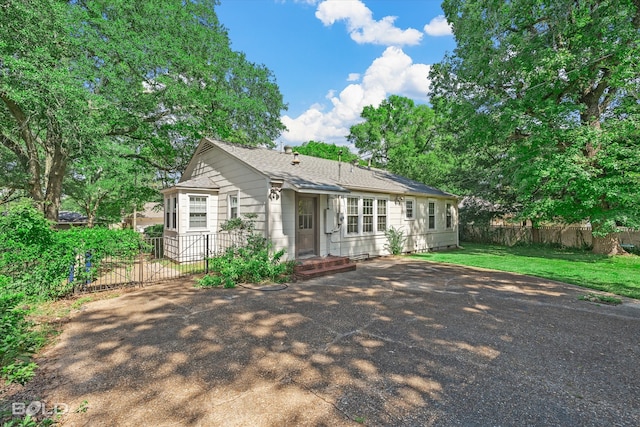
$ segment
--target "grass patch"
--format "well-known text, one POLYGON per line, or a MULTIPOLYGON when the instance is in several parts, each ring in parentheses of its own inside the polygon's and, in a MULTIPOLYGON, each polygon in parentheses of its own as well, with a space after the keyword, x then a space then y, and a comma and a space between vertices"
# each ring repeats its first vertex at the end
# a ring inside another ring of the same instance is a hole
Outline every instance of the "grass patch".
POLYGON ((618 305, 622 303, 621 299, 605 295, 596 294, 592 293, 585 294, 587 295, 582 295, 578 298, 579 300, 605 304, 610 305, 618 305))
POLYGON ((158 263, 163 266, 168 267, 177 271, 182 274, 196 274, 205 272, 206 265, 204 260, 180 264, 170 260, 164 259, 158 260, 152 262, 158 263))
POLYGON ((640 299, 640 256, 635 255, 610 257, 576 249, 560 249, 543 246, 519 246, 511 247, 466 243, 463 249, 453 251, 417 254, 410 257, 430 261, 448 263, 530 275, 564 282, 632 298, 640 299))

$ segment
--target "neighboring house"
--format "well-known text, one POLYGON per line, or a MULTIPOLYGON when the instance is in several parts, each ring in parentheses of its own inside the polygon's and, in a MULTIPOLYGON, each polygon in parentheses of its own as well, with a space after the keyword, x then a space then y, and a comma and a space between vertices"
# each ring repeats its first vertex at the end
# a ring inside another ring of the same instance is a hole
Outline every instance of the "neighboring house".
MULTIPOLYGON (((232 218, 255 214, 256 230, 271 239, 276 250, 286 248, 288 259, 330 255, 355 257, 387 255, 385 231, 392 227, 403 231, 406 238, 405 253, 458 247, 458 221, 456 196, 383 170, 291 153, 236 145, 205 138, 201 142, 177 185, 163 190, 165 215, 165 237, 178 239, 184 236, 200 236, 219 231, 221 224, 232 218)), ((180 253, 185 249, 175 248, 173 253, 180 253)))
MULTIPOLYGON (((158 202, 149 202, 144 204, 143 209, 136 212, 136 222, 135 229, 139 232, 144 232, 146 228, 150 226, 163 224, 164 220, 164 215, 162 207, 158 202)), ((133 214, 126 216, 123 222, 125 227, 133 227, 133 214)))

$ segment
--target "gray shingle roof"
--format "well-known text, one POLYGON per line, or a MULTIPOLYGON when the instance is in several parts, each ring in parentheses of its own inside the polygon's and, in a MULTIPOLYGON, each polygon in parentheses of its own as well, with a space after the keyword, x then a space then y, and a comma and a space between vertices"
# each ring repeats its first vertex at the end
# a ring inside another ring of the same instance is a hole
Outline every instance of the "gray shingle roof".
POLYGON ((402 177, 380 169, 364 167, 348 163, 302 155, 298 156, 300 162, 296 165, 292 165, 293 155, 265 148, 242 146, 223 142, 206 138, 202 141, 198 151, 202 152, 211 148, 206 144, 213 144, 253 168, 274 180, 282 180, 296 189, 303 190, 346 192, 356 190, 404 194, 422 194, 436 196, 454 196, 436 188, 402 177))
POLYGON ((203 176, 199 177, 184 181, 181 181, 174 186, 177 188, 198 188, 215 189, 220 188, 216 184, 212 182, 210 178, 203 176))

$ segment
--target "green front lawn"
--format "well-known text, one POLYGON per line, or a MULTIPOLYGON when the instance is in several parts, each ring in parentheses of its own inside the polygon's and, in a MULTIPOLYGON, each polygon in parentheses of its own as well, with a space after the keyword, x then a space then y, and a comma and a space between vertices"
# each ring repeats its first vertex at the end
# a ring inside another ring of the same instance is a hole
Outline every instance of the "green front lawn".
POLYGON ((410 257, 428 261, 440 262, 512 272, 551 279, 633 298, 640 299, 640 256, 620 256, 612 257, 597 255, 579 249, 558 249, 542 246, 521 246, 511 247, 466 243, 462 243, 463 249, 443 252, 416 254, 410 257))

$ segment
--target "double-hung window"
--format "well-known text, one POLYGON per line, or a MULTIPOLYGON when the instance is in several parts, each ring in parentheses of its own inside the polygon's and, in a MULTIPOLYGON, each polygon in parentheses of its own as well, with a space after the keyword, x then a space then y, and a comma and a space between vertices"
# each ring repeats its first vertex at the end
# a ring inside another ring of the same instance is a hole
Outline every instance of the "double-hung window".
POLYGON ((237 194, 234 194, 229 196, 229 219, 237 218, 238 216, 238 198, 237 194))
POLYGON ((178 198, 174 196, 173 201, 172 220, 172 228, 177 228, 177 222, 178 202, 178 198))
POLYGON ((452 223, 453 225, 452 218, 452 205, 449 203, 447 203, 446 206, 446 228, 448 229, 452 228, 452 223))
POLYGON ((415 199, 411 198, 407 198, 405 201, 405 219, 410 220, 416 219, 415 218, 415 206, 416 202, 415 199))
POLYGON ((189 196, 189 228, 207 228, 207 197, 201 196, 189 196))
POLYGON ((370 198, 362 198, 362 207, 363 233, 372 233, 374 230, 374 199, 370 198))
POLYGON ((170 228, 170 218, 171 214, 170 210, 171 206, 171 200, 170 198, 166 198, 165 203, 165 228, 170 228))
POLYGON ((355 197, 347 197, 347 234, 357 234, 359 231, 359 211, 358 206, 359 202, 359 198, 355 197))
POLYGON ((177 227, 178 198, 177 197, 167 197, 165 200, 165 228, 170 229, 176 229, 177 227))
POLYGON ((428 229, 432 230, 436 228, 436 213, 435 202, 428 202, 428 229))
POLYGON ((387 229, 387 200, 381 199, 377 199, 377 232, 385 232, 387 229))

